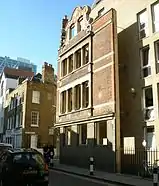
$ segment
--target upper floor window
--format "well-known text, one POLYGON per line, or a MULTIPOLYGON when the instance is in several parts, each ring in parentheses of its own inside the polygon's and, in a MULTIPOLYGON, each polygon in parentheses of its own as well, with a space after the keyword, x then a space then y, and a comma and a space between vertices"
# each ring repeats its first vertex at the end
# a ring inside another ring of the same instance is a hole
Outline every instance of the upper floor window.
POLYGON ((39 126, 39 112, 37 111, 32 111, 31 114, 31 126, 39 126))
POLYGON ((61 112, 62 114, 66 112, 66 91, 65 91, 61 93, 61 112))
POLYGON ((142 11, 142 12, 138 14, 138 20, 139 34, 139 38, 141 39, 148 36, 149 32, 148 34, 148 18, 147 11, 146 10, 142 11))
POLYGON ((62 76, 65 76, 67 73, 67 59, 66 59, 62 61, 62 76))
POLYGON ((154 118, 154 108, 153 99, 153 95, 152 86, 144 88, 144 104, 145 116, 145 120, 153 120, 154 118))
POLYGON ((88 81, 87 81, 83 83, 82 84, 83 98, 83 108, 84 108, 88 107, 89 103, 89 90, 88 81))
POLYGON ((71 112, 72 110, 72 88, 68 89, 68 112, 71 112))
POLYGON ((156 68, 156 72, 159 73, 159 40, 154 43, 155 49, 155 54, 156 68))
POLYGON ((73 71, 73 55, 70 55, 68 61, 69 59, 69 73, 73 71))
POLYGON ((158 32, 159 30, 159 3, 157 0, 157 3, 153 4, 152 7, 152 14, 153 26, 153 30, 154 32, 158 32))
POLYGON ((76 59, 76 69, 80 67, 81 67, 81 49, 79 50, 75 53, 76 57, 75 55, 76 59))
POLYGON ((75 35, 75 25, 73 24, 70 28, 70 39, 72 39, 75 35))
POLYGON ((76 85, 75 88, 75 110, 77 110, 81 108, 81 85, 79 84, 80 85, 76 85))
POLYGON ((32 103, 40 104, 40 92, 38 91, 32 91, 32 103))
POLYGON ((149 46, 147 46, 141 49, 141 55, 142 67, 142 71, 143 77, 146 77, 151 75, 151 67, 149 61, 149 46))
POLYGON ((89 61, 89 45, 88 44, 84 46, 83 49, 83 55, 84 53, 83 58, 83 64, 87 64, 89 61))
POLYGON ((77 26, 77 32, 80 32, 82 30, 83 22, 83 16, 79 18, 77 26))

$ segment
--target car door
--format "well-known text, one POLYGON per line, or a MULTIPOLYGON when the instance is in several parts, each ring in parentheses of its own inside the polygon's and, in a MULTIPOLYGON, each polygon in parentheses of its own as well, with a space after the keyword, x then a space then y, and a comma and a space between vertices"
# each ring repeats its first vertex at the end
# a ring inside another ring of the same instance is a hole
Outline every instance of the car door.
POLYGON ((7 154, 8 153, 5 152, 1 153, 0 158, 0 174, 1 176, 2 170, 3 168, 7 158, 7 154))

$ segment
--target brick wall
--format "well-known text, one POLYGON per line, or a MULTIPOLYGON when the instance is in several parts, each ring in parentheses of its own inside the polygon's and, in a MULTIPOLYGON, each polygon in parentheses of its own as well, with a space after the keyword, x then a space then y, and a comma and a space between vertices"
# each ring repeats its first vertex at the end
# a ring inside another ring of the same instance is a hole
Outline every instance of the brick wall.
POLYGON ((114 90, 115 92, 114 67, 114 62, 115 64, 114 55, 114 34, 113 36, 114 30, 113 31, 115 25, 116 26, 114 21, 115 17, 113 13, 114 10, 111 10, 108 12, 100 18, 99 18, 92 24, 94 33, 95 33, 93 37, 93 106, 95 106, 94 111, 94 115, 98 115, 105 114, 112 112, 114 112, 114 105, 111 103, 115 102, 115 95, 114 90), (102 105, 102 109, 101 107, 100 105, 102 105), (102 111, 105 110, 105 112, 102 111))

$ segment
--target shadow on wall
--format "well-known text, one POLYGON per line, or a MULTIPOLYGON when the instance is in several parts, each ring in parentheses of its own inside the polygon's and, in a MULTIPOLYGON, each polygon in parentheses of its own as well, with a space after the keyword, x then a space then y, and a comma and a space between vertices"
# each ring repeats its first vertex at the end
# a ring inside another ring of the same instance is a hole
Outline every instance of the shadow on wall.
POLYGON ((121 154, 121 169, 122 173, 134 174, 137 175, 141 167, 142 162, 146 158, 144 149, 142 145, 144 134, 144 128, 145 124, 143 114, 142 101, 143 103, 143 87, 145 87, 145 83, 143 79, 143 74, 141 56, 141 50, 143 47, 143 42, 139 38, 138 24, 137 22, 122 31, 118 35, 118 41, 119 63, 119 70, 120 92, 120 99, 121 121, 121 150, 120 148, 121 154), (124 137, 134 137, 135 139, 134 147, 128 146, 131 144, 124 144, 124 137), (132 87, 135 92, 132 92, 132 87), (123 149, 126 148, 126 151, 123 149))
POLYGON ((71 132, 71 143, 72 141, 71 145, 66 145, 64 144, 65 138, 64 134, 61 134, 60 137, 60 143, 61 141, 60 150, 60 163, 86 168, 89 170, 89 158, 93 156, 94 157, 95 169, 102 170, 110 172, 115 172, 115 152, 112 151, 112 146, 110 142, 109 142, 108 146, 102 146, 96 145, 95 139, 89 139, 87 143, 89 144, 85 145, 79 145, 79 135, 76 133, 72 131, 71 132))

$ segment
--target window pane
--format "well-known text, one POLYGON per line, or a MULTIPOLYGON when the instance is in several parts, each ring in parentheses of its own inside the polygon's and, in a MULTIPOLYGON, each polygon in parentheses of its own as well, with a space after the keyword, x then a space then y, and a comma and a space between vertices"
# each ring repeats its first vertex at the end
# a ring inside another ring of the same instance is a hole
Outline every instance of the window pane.
POLYGON ((72 88, 68 90, 68 111, 71 112, 72 110, 72 88))
POLYGON ((150 88, 146 88, 145 91, 145 107, 149 107, 153 106, 153 96, 152 87, 150 88))
POLYGON ((159 3, 158 3, 154 5, 152 10, 153 12, 153 19, 154 27, 154 31, 157 32, 159 31, 159 3))
POLYGON ((75 53, 76 57, 76 69, 80 67, 81 65, 81 50, 79 50, 75 53))
POLYGON ((138 15, 139 27, 139 31, 140 39, 144 38, 144 37, 148 36, 148 19, 147 12, 145 9, 145 11, 141 13, 138 15))
POLYGON ((85 64, 87 64, 89 61, 89 45, 86 45, 83 49, 83 54, 84 52, 83 59, 84 57, 83 62, 85 64))
POLYGON ((69 58, 69 73, 73 71, 73 56, 72 54, 69 58))

